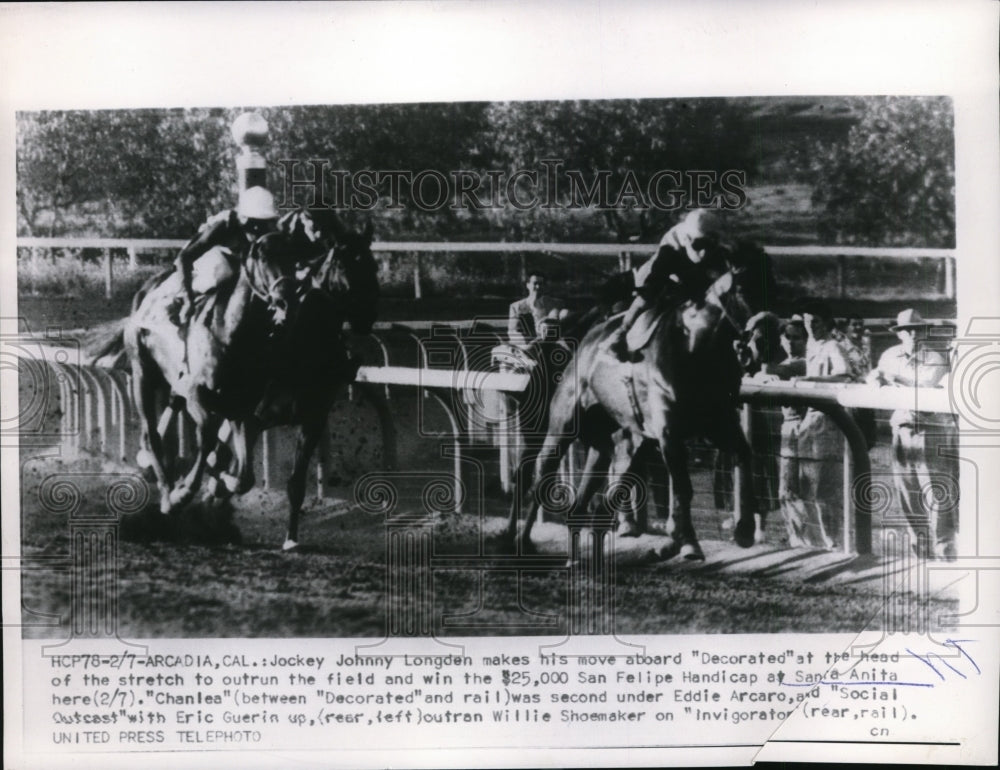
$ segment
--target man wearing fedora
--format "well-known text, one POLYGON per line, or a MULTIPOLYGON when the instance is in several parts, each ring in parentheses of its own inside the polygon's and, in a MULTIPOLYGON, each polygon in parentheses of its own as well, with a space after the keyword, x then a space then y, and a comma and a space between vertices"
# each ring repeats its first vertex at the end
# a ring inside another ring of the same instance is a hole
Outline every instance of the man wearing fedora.
MULTIPOLYGON (((954 559, 958 498, 957 429, 953 415, 898 409, 891 416, 894 484, 899 494, 900 506, 915 540, 914 549, 920 558, 954 559)), ((885 351, 868 379, 870 383, 893 387, 941 387, 950 370, 948 354, 928 338, 931 325, 913 308, 898 313, 896 324, 891 327, 901 343, 885 351)))

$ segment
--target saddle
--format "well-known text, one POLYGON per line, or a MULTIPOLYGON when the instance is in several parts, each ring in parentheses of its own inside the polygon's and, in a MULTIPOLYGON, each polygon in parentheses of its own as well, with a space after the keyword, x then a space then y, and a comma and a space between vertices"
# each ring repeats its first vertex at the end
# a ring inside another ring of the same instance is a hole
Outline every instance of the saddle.
POLYGON ((192 264, 191 285, 192 291, 197 295, 205 294, 235 278, 236 270, 231 257, 226 255, 221 247, 214 247, 201 256, 192 264))
POLYGON ((642 312, 626 335, 627 350, 631 353, 638 352, 646 346, 659 326, 665 314, 661 309, 654 306, 642 312))

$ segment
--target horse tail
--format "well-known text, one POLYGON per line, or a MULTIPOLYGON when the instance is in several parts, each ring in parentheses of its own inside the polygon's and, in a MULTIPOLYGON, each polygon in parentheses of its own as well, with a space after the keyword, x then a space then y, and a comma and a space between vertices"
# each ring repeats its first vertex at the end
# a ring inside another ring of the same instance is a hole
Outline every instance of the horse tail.
POLYGON ((90 359, 94 361, 110 356, 116 356, 124 352, 124 328, 127 319, 124 318, 105 323, 95 328, 84 342, 84 350, 90 359))

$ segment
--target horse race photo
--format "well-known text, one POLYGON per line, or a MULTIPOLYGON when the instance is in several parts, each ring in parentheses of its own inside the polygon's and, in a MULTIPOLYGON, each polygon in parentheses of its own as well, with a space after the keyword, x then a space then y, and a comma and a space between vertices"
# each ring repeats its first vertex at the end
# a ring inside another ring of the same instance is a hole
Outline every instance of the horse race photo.
POLYGON ((994 516, 1000 406, 1000 163, 996 4, 974 0, 849 4, 520 0, 358 3, 0 3, 0 239, 0 497, 3 503, 4 761, 17 768, 526 767, 728 766, 794 762, 996 764, 1000 517, 994 516))
MULTIPOLYGON (((23 560, 40 565, 22 576, 24 635, 61 639, 78 584, 63 564, 79 537, 101 537, 116 559, 92 554, 114 578, 117 632, 126 637, 382 637, 397 625, 439 636, 564 634, 579 626, 620 634, 862 631, 882 628, 886 586, 926 562, 954 560, 959 498, 955 419, 945 389, 953 355, 956 309, 953 106, 947 97, 769 97, 20 112, 17 117, 17 256, 23 560), (567 610, 567 590, 593 593, 579 617, 567 610)), ((948 591, 931 584, 914 612, 939 615, 956 607, 948 591)))

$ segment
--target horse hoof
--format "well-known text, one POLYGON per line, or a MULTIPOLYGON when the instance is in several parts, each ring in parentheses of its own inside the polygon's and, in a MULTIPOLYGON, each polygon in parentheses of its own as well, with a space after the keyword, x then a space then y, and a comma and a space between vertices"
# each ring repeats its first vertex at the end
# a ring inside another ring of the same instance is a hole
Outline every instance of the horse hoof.
POLYGON ((136 459, 137 466, 142 469, 152 468, 153 464, 153 455, 148 451, 144 449, 141 449, 137 452, 136 459))
POLYGON ((218 477, 223 484, 228 492, 232 493, 236 493, 239 487, 238 479, 232 475, 227 473, 223 473, 218 477))
POLYGON ((515 541, 513 536, 505 532, 487 538, 487 548, 489 553, 496 555, 509 555, 515 553, 515 541))
POLYGON ((171 491, 169 497, 169 502, 171 507, 178 506, 186 502, 190 497, 189 491, 187 487, 178 487, 171 491))
POLYGON ((626 522, 620 526, 616 533, 617 537, 638 537, 642 534, 638 526, 631 522, 626 522))
POLYGON ((680 550, 680 546, 678 542, 672 538, 661 547, 656 552, 659 559, 665 561, 677 556, 680 550))
POLYGON ((299 546, 298 542, 290 539, 286 539, 282 546, 283 552, 292 552, 297 551, 299 546))
POLYGON ((681 546, 679 554, 685 561, 704 561, 705 557, 699 544, 695 543, 687 543, 681 546))
POLYGON ((235 491, 236 495, 242 495, 250 491, 255 486, 256 482, 254 474, 250 473, 246 475, 246 477, 239 481, 235 491))
POLYGON ((516 541, 517 551, 515 551, 521 555, 533 555, 537 554, 537 549, 529 538, 518 538, 516 541))
POLYGON ((161 498, 160 507, 160 513, 163 515, 170 515, 173 510, 173 506, 169 499, 169 495, 165 495, 161 498))
POLYGON ((215 496, 218 489, 218 480, 214 477, 210 477, 206 483, 206 491, 204 497, 207 499, 215 496))
POLYGON ((746 523, 741 521, 737 526, 734 533, 735 542, 742 548, 749 548, 756 544, 756 533, 757 529, 752 521, 746 523))

